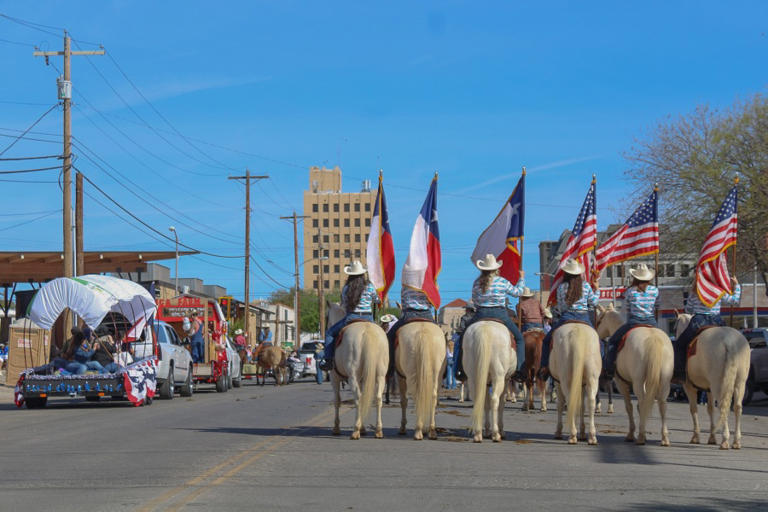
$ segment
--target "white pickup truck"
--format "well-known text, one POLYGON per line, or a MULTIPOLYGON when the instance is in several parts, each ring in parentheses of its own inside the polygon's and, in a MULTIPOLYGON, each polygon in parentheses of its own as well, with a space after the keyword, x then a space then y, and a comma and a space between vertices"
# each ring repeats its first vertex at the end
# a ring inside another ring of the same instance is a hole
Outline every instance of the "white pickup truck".
MULTIPOLYGON (((158 345, 157 364, 157 384, 159 397, 166 399, 172 399, 177 391, 183 397, 191 397, 193 392, 192 377, 192 357, 173 328, 165 322, 155 320, 153 331, 158 345)), ((152 352, 152 342, 133 342, 134 357, 138 359, 150 356, 152 352)))

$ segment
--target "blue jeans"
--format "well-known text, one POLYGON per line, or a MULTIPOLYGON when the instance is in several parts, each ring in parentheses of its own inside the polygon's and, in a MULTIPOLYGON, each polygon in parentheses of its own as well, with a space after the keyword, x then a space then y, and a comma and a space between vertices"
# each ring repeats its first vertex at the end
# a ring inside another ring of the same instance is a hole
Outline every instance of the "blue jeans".
POLYGON ((333 325, 326 331, 324 352, 325 350, 325 360, 329 365, 333 362, 335 354, 335 340, 341 330, 350 320, 357 319, 361 319, 373 322, 373 317, 372 313, 349 313, 344 318, 333 325))
POLYGON ((320 367, 320 363, 324 356, 324 352, 315 352, 315 360, 316 380, 317 384, 323 384, 323 372, 320 367))
POLYGON ((80 363, 75 361, 67 361, 61 368, 71 374, 76 375, 82 375, 86 373, 87 369, 86 365, 80 363))
POLYGON ((453 358, 449 358, 449 359, 446 365, 446 376, 444 380, 444 385, 446 389, 456 389, 456 383, 454 371, 455 364, 453 358))
POLYGON ((113 373, 117 372, 118 368, 118 367, 117 363, 113 362, 109 362, 106 366, 103 366, 101 373, 113 373))
POLYGON ((604 364, 606 372, 611 376, 615 371, 615 366, 619 344, 621 340, 632 327, 642 324, 656 326, 655 318, 651 317, 647 318, 631 317, 628 322, 624 324, 618 329, 614 333, 609 339, 607 351, 605 355, 605 359, 604 364))
POLYGON ((687 359, 687 347, 702 328, 710 325, 719 326, 724 326, 724 323, 720 315, 694 314, 687 327, 673 343, 674 353, 674 370, 675 374, 680 374, 685 371, 687 359))
POLYGON ((88 362, 84 363, 87 369, 88 370, 92 371, 96 371, 100 373, 104 373, 104 368, 99 362, 95 361, 86 361, 88 362))
POLYGON ((200 363, 204 362, 204 343, 201 339, 200 341, 193 341, 191 342, 193 362, 200 363))
POLYGON ((542 329, 543 331, 543 324, 538 322, 523 322, 522 325, 522 332, 525 332, 534 329, 542 329))
POLYGON ((591 319, 588 312, 577 312, 567 311, 562 314, 551 330, 547 334, 543 340, 541 366, 544 367, 548 367, 551 348, 551 339, 555 329, 567 321, 572 320, 581 321, 592 325, 591 319))

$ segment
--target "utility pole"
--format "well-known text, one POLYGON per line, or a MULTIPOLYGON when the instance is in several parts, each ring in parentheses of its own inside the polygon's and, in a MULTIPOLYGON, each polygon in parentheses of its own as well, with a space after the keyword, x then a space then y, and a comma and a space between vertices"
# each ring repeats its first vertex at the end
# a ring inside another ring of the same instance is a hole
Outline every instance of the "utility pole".
POLYGON ((308 218, 308 216, 297 216, 295 210, 291 216, 281 216, 280 219, 287 220, 292 220, 293 225, 294 243, 295 279, 294 301, 295 333, 295 346, 298 350, 300 343, 300 314, 299 273, 298 239, 298 234, 297 229, 298 219, 308 218))
MULTIPOLYGON (((88 51, 71 51, 71 40, 66 31, 64 31, 63 51, 34 51, 33 56, 41 56, 46 58, 46 64, 50 56, 63 56, 63 76, 58 80, 59 98, 62 102, 63 110, 63 173, 62 177, 63 197, 63 243, 64 265, 64 277, 72 277, 74 273, 73 265, 72 234, 71 164, 71 73, 70 58, 74 55, 104 55, 104 50, 88 51)), ((82 230, 82 224, 76 228, 78 239, 82 230)), ((78 271, 83 272, 79 267, 78 271)))
POLYGON ((324 257, 324 249, 320 229, 318 228, 319 258, 319 284, 318 282, 319 308, 320 338, 325 339, 326 324, 325 326, 325 310, 324 287, 324 273, 323 264, 325 260, 324 257))
POLYGON ((249 284, 250 262, 250 215, 251 211, 250 204, 250 190, 251 180, 268 179, 268 175, 253 176, 247 168, 245 176, 229 176, 228 179, 233 180, 245 180, 245 264, 244 271, 245 275, 244 284, 245 314, 245 321, 244 325, 245 336, 249 343, 252 343, 249 336, 250 326, 250 309, 249 284))

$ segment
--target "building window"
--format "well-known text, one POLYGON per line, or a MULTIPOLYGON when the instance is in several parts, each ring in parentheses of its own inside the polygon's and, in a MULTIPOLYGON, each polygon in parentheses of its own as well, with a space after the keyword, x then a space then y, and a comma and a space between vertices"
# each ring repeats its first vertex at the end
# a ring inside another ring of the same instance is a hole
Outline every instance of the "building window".
POLYGON ((325 264, 324 266, 323 264, 323 271, 324 273, 328 273, 329 271, 329 267, 330 269, 329 265, 325 264))
POLYGON ((355 218, 354 221, 354 226, 356 227, 360 227, 360 220, 359 218, 355 218))
POLYGON ((323 252, 323 256, 327 258, 329 255, 329 250, 325 249, 323 252))
POLYGON ((328 243, 329 241, 329 235, 323 235, 323 242, 328 243))
POLYGON ((355 252, 355 257, 361 257, 361 251, 360 249, 356 249, 355 252))
POLYGON ((688 277, 690 272, 690 265, 686 264, 681 264, 680 275, 682 277, 688 277))
POLYGON ((346 218, 344 220, 344 227, 350 227, 350 219, 346 218))
POLYGON ((318 235, 313 235, 312 239, 313 243, 317 243, 318 241, 318 235))
POLYGON ((318 274, 319 272, 319 266, 317 265, 313 265, 313 272, 314 274, 318 274))
POLYGON ((318 204, 313 204, 312 207, 312 212, 313 212, 317 213, 318 211, 318 204))
POLYGON ((328 280, 324 280, 324 287, 325 289, 329 289, 330 285, 329 287, 329 282, 328 280))
POLYGON ((336 264, 335 266, 334 264, 334 272, 340 272, 340 265, 336 264))
POLYGON ((365 237, 365 242, 367 243, 369 239, 369 234, 366 234, 365 237))
POLYGON ((675 265, 673 264, 668 264, 666 267, 666 277, 674 277, 675 275, 675 265))
POLYGON ((368 227, 370 226, 371 222, 370 223, 370 218, 366 218, 365 221, 365 226, 368 227))
POLYGON ((316 280, 313 280, 313 288, 316 289, 318 288, 318 282, 320 281, 316 280))
POLYGON ((317 249, 316 249, 312 251, 313 258, 317 258, 319 254, 317 249))
POLYGON ((334 203, 333 206, 333 211, 335 212, 339 212, 339 205, 338 203, 334 203))
POLYGON ((351 250, 347 249, 344 252, 344 257, 346 258, 350 258, 351 256, 351 250))
POLYGON ((350 211, 350 207, 349 203, 345 203, 344 206, 344 212, 348 212, 350 211))
POLYGON ((371 204, 369 203, 365 203, 365 210, 366 212, 370 212, 371 208, 371 204))
POLYGON ((323 219, 323 227, 329 227, 329 219, 323 219))
POLYGON ((609 266, 605 269, 605 277, 610 279, 612 276, 612 268, 613 267, 609 266))
POLYGON ((335 227, 339 227, 340 223, 338 218, 334 218, 336 219, 333 219, 333 226, 335 227))
POLYGON ((340 252, 337 248, 335 251, 334 249, 334 258, 339 258, 340 256, 340 252))
POLYGON ((350 234, 344 234, 344 241, 345 243, 349 243, 350 241, 350 234))
POLYGON ((334 234, 333 237, 333 242, 335 243, 339 243, 340 239, 340 235, 338 234, 334 234))
POLYGON ((329 211, 329 207, 327 203, 324 203, 323 206, 323 212, 327 212, 329 211))
POLYGON ((312 227, 316 228, 319 227, 318 219, 313 219, 312 222, 312 227))
POLYGON ((354 240, 355 242, 359 242, 361 241, 361 237, 359 233, 357 234, 355 234, 355 238, 354 240))
POLYGON ((354 207, 354 211, 356 212, 360 212, 360 203, 355 203, 354 207))

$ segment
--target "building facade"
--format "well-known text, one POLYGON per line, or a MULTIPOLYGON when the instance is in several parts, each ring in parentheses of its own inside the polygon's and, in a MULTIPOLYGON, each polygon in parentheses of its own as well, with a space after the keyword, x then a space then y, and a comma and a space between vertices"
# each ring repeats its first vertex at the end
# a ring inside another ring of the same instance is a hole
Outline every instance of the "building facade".
POLYGON ((342 180, 340 168, 311 167, 309 174, 309 189, 304 192, 304 201, 303 256, 304 288, 318 290, 322 287, 325 291, 339 290, 343 285, 347 276, 343 273, 344 266, 354 259, 360 259, 365 265, 365 253, 376 194, 376 190, 371 190, 370 181, 363 182, 360 192, 342 192, 342 180))

